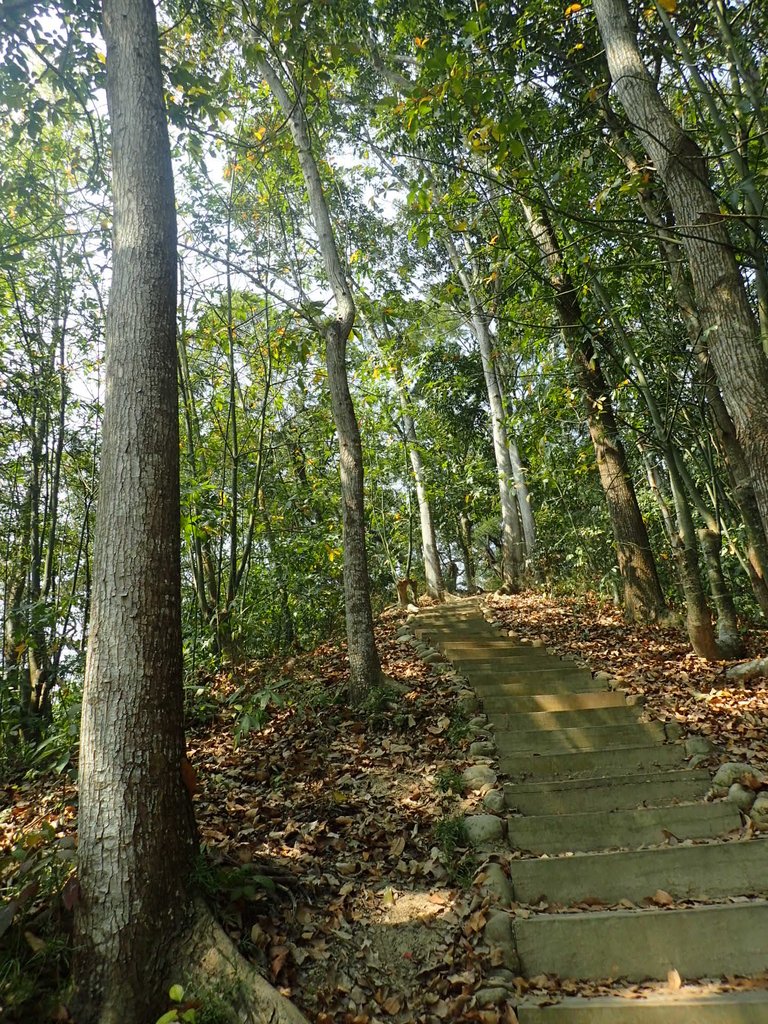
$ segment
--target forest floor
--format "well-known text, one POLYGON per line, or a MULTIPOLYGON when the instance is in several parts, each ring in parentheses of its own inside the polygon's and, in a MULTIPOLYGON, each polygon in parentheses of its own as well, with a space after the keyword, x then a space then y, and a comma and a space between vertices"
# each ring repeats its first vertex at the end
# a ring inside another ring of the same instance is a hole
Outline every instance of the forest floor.
MULTIPOLYGON (((203 849, 198 878, 229 933, 272 983, 297 1004, 314 1024, 411 1024, 444 1021, 510 1024, 515 1014, 484 1003, 483 993, 496 963, 482 936, 491 907, 473 880, 479 864, 465 844, 460 822, 479 798, 463 795, 460 775, 468 763, 468 717, 438 671, 425 665, 395 634, 405 614, 391 609, 378 620, 377 635, 384 670, 397 686, 374 693, 359 714, 344 709, 346 673, 343 643, 331 642, 287 660, 259 663, 203 680, 205 699, 197 702, 189 733, 189 757, 199 781, 195 802, 203 849)), ((629 692, 642 693, 653 717, 678 720, 685 731, 707 735, 721 748, 711 761, 744 760, 768 768, 768 688, 765 680, 727 686, 722 664, 707 664, 689 654, 684 632, 674 628, 626 626, 617 612, 592 598, 552 600, 535 593, 489 599, 495 619, 524 638, 541 640, 558 653, 576 654, 594 670, 608 671, 629 692)), ((0 893, 17 904, 0 903, 0 1018, 8 1022, 70 1020, 57 998, 43 1008, 40 995, 52 996, 64 979, 76 821, 74 790, 66 775, 42 778, 38 774, 0 787, 0 893)), ((765 631, 747 634, 748 654, 765 654, 765 631)))

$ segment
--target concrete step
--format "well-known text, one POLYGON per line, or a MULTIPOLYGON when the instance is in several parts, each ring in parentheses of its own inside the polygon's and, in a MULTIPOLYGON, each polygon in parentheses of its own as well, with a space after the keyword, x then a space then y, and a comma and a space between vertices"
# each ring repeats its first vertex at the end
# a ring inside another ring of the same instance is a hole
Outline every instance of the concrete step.
POLYGON ((589 913, 541 914, 525 919, 518 916, 512 922, 523 973, 527 978, 540 974, 556 974, 562 978, 585 979, 627 979, 631 981, 666 978, 670 970, 677 970, 683 980, 734 975, 748 976, 765 971, 768 960, 768 901, 756 900, 749 902, 703 906, 686 909, 599 911, 589 913))
POLYGON ((509 713, 505 711, 490 711, 487 716, 498 732, 508 731, 515 732, 547 732, 572 728, 621 727, 639 721, 639 708, 624 703, 613 707, 574 710, 509 713))
POLYGON ((441 649, 441 653, 466 674, 471 676, 499 672, 510 672, 518 674, 557 672, 564 673, 589 671, 572 661, 550 657, 535 657, 530 655, 510 657, 506 656, 488 656, 472 659, 458 657, 453 653, 441 649))
MULTIPOLYGON (((592 674, 588 669, 581 668, 570 662, 560 661, 556 659, 546 659, 534 664, 512 660, 464 663, 461 667, 463 672, 474 682, 480 682, 490 679, 535 679, 545 684, 549 678, 576 678, 585 677, 593 680, 592 674)), ((607 689, 604 682, 598 681, 599 689, 607 689)))
POLYGON ((654 744, 617 748, 599 751, 585 751, 538 755, 529 753, 498 756, 501 771, 507 773, 512 781, 556 779, 606 777, 619 773, 660 770, 681 766, 684 752, 682 746, 675 744, 654 744))
POLYGON ((550 661, 557 663, 568 663, 570 659, 562 659, 549 653, 543 648, 521 647, 513 647, 490 638, 463 643, 445 640, 439 640, 440 649, 451 659, 464 663, 470 663, 488 661, 529 661, 533 663, 546 663, 550 661))
POLYGON ((486 698, 501 697, 538 696, 543 693, 551 694, 592 693, 602 692, 602 686, 587 674, 571 675, 560 674, 556 675, 549 674, 546 680, 530 676, 518 677, 507 675, 490 675, 481 679, 473 674, 469 678, 470 684, 477 694, 484 702, 486 698))
POLYGON ((592 811, 607 812, 644 806, 665 806, 702 800, 711 783, 709 771, 682 768, 672 771, 634 772, 628 767, 626 773, 588 779, 531 782, 504 785, 504 793, 508 807, 527 815, 548 814, 565 814, 592 811))
POLYGON ((510 864, 515 901, 525 903, 538 903, 542 898, 548 902, 568 905, 594 898, 609 906, 623 899, 639 901, 652 896, 659 890, 664 890, 677 899, 708 900, 737 895, 768 896, 768 839, 753 839, 746 841, 699 845, 681 845, 649 850, 589 854, 585 856, 515 860, 510 864))
POLYGON ((464 619, 449 623, 436 620, 423 620, 415 621, 407 626, 414 632, 428 632, 436 637, 448 640, 470 640, 481 636, 490 640, 496 640, 500 638, 499 630, 482 619, 464 619))
POLYGON ((766 1024, 768 1020, 768 991, 719 992, 715 991, 701 993, 695 988, 691 991, 687 988, 675 993, 669 992, 652 994, 644 998, 633 993, 631 998, 618 996, 597 998, 566 997, 554 1004, 538 1005, 531 999, 525 999, 517 1004, 517 1016, 520 1024, 766 1024))
POLYGON ((517 696, 502 694, 496 696, 488 692, 482 698, 483 708, 490 713, 504 712, 510 715, 533 712, 555 712, 605 708, 628 707, 627 699, 624 693, 601 690, 592 690, 576 692, 550 690, 545 693, 522 694, 517 696))
POLYGON ((509 817, 508 822, 509 845, 514 849, 537 854, 558 854, 577 851, 588 852, 619 848, 634 849, 642 846, 663 844, 672 834, 677 840, 715 838, 739 828, 742 822, 735 804, 719 801, 715 803, 697 803, 627 809, 608 812, 591 811, 566 814, 509 817))
POLYGON ((437 636, 447 638, 466 639, 479 634, 494 639, 500 639, 499 629, 480 617, 467 617, 450 621, 435 618, 425 619, 421 617, 408 624, 408 628, 414 631, 431 631, 437 636))
POLYGON ((527 730, 512 730, 497 731, 495 739, 499 754, 516 754, 530 751, 542 754, 575 751, 599 751, 617 747, 628 747, 665 742, 664 726, 658 722, 646 723, 635 721, 627 724, 589 727, 576 726, 555 731, 527 730))

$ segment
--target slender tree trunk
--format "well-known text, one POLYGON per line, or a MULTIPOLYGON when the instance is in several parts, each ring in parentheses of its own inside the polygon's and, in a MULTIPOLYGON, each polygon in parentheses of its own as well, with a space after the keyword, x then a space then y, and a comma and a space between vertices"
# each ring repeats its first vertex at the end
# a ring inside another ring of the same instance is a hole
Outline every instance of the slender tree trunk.
POLYGON ((465 512, 461 512, 459 518, 458 542, 461 551, 467 592, 471 594, 476 593, 475 559, 473 553, 473 524, 470 518, 465 512))
POLYGON ((675 549, 686 606, 686 627, 693 651, 699 656, 708 660, 717 660, 721 657, 715 638, 710 611, 700 576, 696 533, 688 502, 676 475, 672 473, 669 479, 678 525, 678 543, 675 549))
POLYGON ((576 289, 564 265, 557 240, 551 225, 543 214, 522 203, 528 227, 545 263, 553 290, 564 344, 574 365, 584 399, 586 420, 595 452, 598 471, 612 526, 619 570, 623 583, 624 612, 630 620, 654 620, 665 612, 665 604, 645 524, 639 508, 624 448, 621 442, 611 403, 609 386, 603 374, 590 334, 583 321, 576 289))
POLYGON ((157 31, 152 0, 105 0, 103 10, 107 57, 107 95, 112 132, 113 191, 115 208, 114 265, 107 327, 106 388, 91 627, 83 701, 80 765, 79 866, 80 901, 76 917, 76 976, 80 999, 78 1019, 85 1024, 144 1024, 161 1010, 169 966, 166 953, 188 924, 190 903, 187 888, 195 845, 190 799, 181 777, 184 752, 180 598, 180 543, 176 326, 176 229, 171 161, 163 104, 157 31))
POLYGON ((522 554, 523 541, 517 504, 505 422, 505 414, 487 319, 454 242, 447 234, 444 240, 451 262, 464 290, 470 310, 472 330, 480 351, 490 411, 493 442, 500 498, 502 525, 502 574, 505 585, 512 590, 517 589, 523 559, 522 554))
POLYGON ((290 98, 277 73, 266 58, 259 60, 259 68, 289 125, 307 190, 311 210, 326 271, 336 304, 336 317, 325 326, 326 364, 333 417, 339 444, 343 532, 345 605, 350 681, 350 699, 353 704, 360 703, 371 688, 379 684, 382 674, 374 637, 365 535, 364 478, 361 437, 347 378, 346 346, 356 315, 354 300, 337 249, 329 212, 311 143, 301 94, 294 81, 295 99, 290 98))
POLYGON ((674 475, 670 476, 668 482, 675 511, 674 519, 669 509, 660 471, 647 453, 643 454, 651 490, 658 502, 677 569, 686 609, 686 628, 694 653, 709 660, 717 660, 720 655, 715 639, 710 612, 703 589, 699 572, 695 530, 685 495, 674 475))
POLYGON ((717 613, 717 645, 723 657, 732 658, 738 657, 742 653, 743 647, 738 626, 738 619, 731 592, 724 577, 721 560, 722 539, 720 533, 704 527, 697 532, 704 555, 710 589, 717 613))
POLYGON ((509 442, 510 461, 516 490, 522 528, 527 565, 534 565, 536 552, 536 531, 530 493, 527 484, 525 472, 516 441, 510 437, 509 442))
POLYGON ((718 382, 748 464, 764 529, 768 531, 768 365, 761 347, 759 332, 719 206, 709 182, 705 158, 695 141, 682 129, 661 98, 643 62, 626 0, 594 0, 594 7, 616 93, 644 148, 654 163, 665 186, 688 259, 696 302, 718 382))
POLYGON ((419 512, 426 586, 427 593, 436 600, 442 601, 444 586, 433 519, 427 489, 426 475, 422 457, 418 444, 414 421, 407 408, 407 402, 400 384, 400 398, 405 435, 409 446, 409 455, 414 478, 419 512))
POLYGON ((197 846, 190 795, 194 787, 184 743, 180 587, 179 440, 176 362, 176 225, 170 151, 165 116, 157 29, 153 0, 103 0, 103 24, 107 50, 107 97, 111 124, 114 208, 113 273, 107 326, 105 410, 94 567, 92 622, 84 688, 79 774, 79 894, 75 918, 76 1018, 80 1024, 149 1024, 166 1009, 168 984, 191 978, 203 993, 211 975, 230 994, 236 1021, 267 1020, 280 1024, 307 1024, 302 1016, 246 964, 203 906, 194 899, 189 887, 197 846))
POLYGON ((670 440, 671 431, 663 416, 631 338, 613 309, 608 294, 596 275, 592 282, 592 289, 613 325, 612 337, 617 337, 621 351, 618 355, 609 348, 608 353, 617 362, 632 368, 639 391, 647 407, 660 449, 664 455, 677 513, 682 551, 682 581, 687 600, 694 608, 689 620, 696 625, 691 636, 692 645, 699 645, 703 657, 715 648, 714 634, 698 570, 696 535, 690 509, 691 502, 706 524, 706 530, 698 532, 713 597, 718 609, 718 634, 723 636, 727 645, 732 649, 738 640, 735 611, 730 593, 723 576, 720 558, 720 532, 716 515, 708 506, 686 465, 681 452, 670 440))

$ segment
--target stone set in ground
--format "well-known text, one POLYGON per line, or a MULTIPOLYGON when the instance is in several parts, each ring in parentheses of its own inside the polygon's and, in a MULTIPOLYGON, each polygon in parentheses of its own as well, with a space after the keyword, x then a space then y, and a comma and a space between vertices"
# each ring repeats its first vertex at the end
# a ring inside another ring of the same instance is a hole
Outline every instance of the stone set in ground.
POLYGON ((735 802, 703 800, 711 782, 709 771, 687 767, 685 746, 668 727, 642 719, 642 710, 578 664, 559 659, 541 647, 516 644, 485 621, 477 602, 460 602, 420 612, 409 626, 428 661, 436 662, 440 651, 473 688, 463 696, 468 709, 480 712, 470 723, 477 737, 470 750, 475 762, 464 774, 466 787, 482 794, 486 812, 466 819, 474 844, 491 855, 479 879, 500 901, 486 927, 486 938, 497 950, 499 988, 483 996, 515 1005, 521 1024, 767 1024, 768 990, 722 992, 700 980, 765 975, 768 960, 768 838, 724 839, 743 824, 735 802), (515 974, 529 978, 546 975, 586 982, 671 980, 666 989, 630 999, 615 995, 513 999, 510 981, 515 974), (508 875, 498 854, 503 844, 513 851, 508 875))

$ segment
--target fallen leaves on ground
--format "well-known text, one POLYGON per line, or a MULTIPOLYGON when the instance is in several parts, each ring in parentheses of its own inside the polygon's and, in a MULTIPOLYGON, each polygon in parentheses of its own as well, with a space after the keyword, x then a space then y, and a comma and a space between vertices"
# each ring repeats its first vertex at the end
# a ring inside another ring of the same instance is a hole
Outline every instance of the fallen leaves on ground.
POLYGON ((250 891, 247 898, 227 905, 229 932, 282 990, 317 1024, 374 1024, 384 1022, 478 1021, 497 1024, 506 1020, 501 1010, 476 1006, 475 995, 492 965, 481 935, 486 901, 471 890, 462 890, 451 877, 453 866, 435 844, 434 825, 464 808, 464 800, 439 788, 438 773, 463 769, 463 718, 446 683, 395 637, 402 615, 392 612, 377 623, 377 642, 384 672, 397 688, 376 696, 361 712, 351 712, 346 705, 347 668, 343 643, 327 643, 309 654, 294 657, 271 679, 283 702, 260 732, 253 731, 234 751, 231 722, 224 720, 191 736, 188 755, 197 772, 196 814, 203 840, 213 859, 228 867, 248 865, 275 880, 277 893, 250 891))
MULTIPOLYGON (((643 697, 648 716, 660 721, 678 721, 687 733, 708 737, 726 756, 714 756, 712 764, 722 760, 747 761, 758 767, 768 768, 768 681, 762 677, 743 684, 726 679, 725 669, 734 662, 708 662, 692 654, 684 629, 666 626, 626 624, 619 609, 601 602, 592 596, 553 599, 531 591, 518 595, 489 597, 488 603, 495 619, 507 630, 512 630, 524 641, 542 641, 551 651, 583 660, 593 672, 602 671, 610 675, 621 689, 643 697)), ((745 660, 765 653, 768 646, 766 630, 751 628, 745 632, 745 660)))

